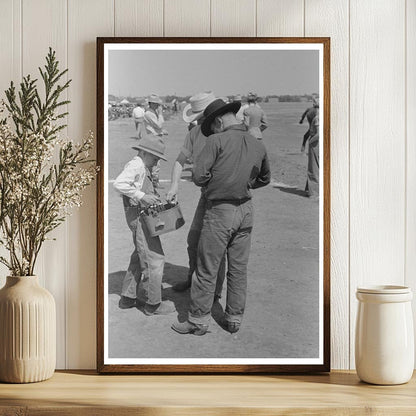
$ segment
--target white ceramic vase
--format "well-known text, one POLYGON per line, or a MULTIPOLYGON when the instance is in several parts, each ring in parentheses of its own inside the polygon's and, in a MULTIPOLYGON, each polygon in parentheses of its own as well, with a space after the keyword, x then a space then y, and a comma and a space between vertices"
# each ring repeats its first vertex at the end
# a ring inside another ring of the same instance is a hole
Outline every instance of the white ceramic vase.
POLYGON ((376 286, 367 288, 358 288, 356 295, 359 302, 357 318, 355 346, 355 361, 357 374, 362 381, 369 383, 383 385, 390 385, 406 383, 411 379, 414 367, 414 337, 411 301, 413 296, 410 288, 402 286, 376 286))
POLYGON ((56 315, 54 298, 47 290, 39 286, 37 276, 24 276, 20 277, 8 276, 5 285, 0 291, 0 381, 12 383, 25 383, 36 382, 48 379, 53 375, 56 364, 56 315))

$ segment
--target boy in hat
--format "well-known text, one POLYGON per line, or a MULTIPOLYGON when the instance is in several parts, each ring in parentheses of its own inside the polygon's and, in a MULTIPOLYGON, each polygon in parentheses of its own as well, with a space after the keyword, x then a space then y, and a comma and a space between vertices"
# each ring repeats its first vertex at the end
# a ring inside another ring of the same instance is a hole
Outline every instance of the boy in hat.
MULTIPOLYGON (((190 103, 183 109, 183 118, 186 123, 196 122, 197 124, 186 136, 184 143, 176 160, 172 171, 171 180, 171 186, 167 194, 167 201, 175 201, 177 198, 178 186, 185 162, 193 163, 205 146, 207 137, 201 133, 201 125, 204 119, 203 113, 206 107, 216 99, 212 92, 204 92, 195 95, 190 98, 190 103)), ((192 276, 196 268, 198 243, 202 226, 202 221, 205 213, 206 205, 203 188, 201 194, 187 238, 189 265, 187 280, 176 284, 172 287, 176 291, 184 291, 191 288, 192 276)), ((225 277, 225 258, 221 263, 218 273, 217 284, 215 294, 216 301, 220 298, 225 277)))
POLYGON ((151 176, 151 170, 161 159, 166 161, 164 154, 165 146, 162 140, 155 136, 145 136, 133 149, 139 152, 127 165, 116 179, 113 186, 122 196, 127 223, 131 231, 135 248, 131 256, 129 266, 123 281, 121 297, 119 304, 120 308, 125 309, 136 306, 137 294, 137 285, 143 275, 143 284, 146 295, 144 310, 145 315, 163 315, 175 312, 175 308, 172 302, 162 301, 161 288, 164 265, 164 254, 159 236, 151 237, 140 215, 141 209, 160 202, 158 195, 155 191, 151 176))
POLYGON ((205 119, 201 126, 201 131, 207 138, 206 145, 197 158, 194 165, 193 178, 196 185, 205 187, 206 208, 198 248, 197 269, 192 281, 190 309, 187 322, 175 322, 171 328, 181 334, 204 335, 209 325, 218 269, 222 258, 226 255, 228 260, 227 283, 227 294, 224 324, 230 333, 236 333, 240 327, 245 308, 247 280, 247 268, 253 223, 253 209, 250 189, 258 188, 269 184, 271 175, 266 150, 263 143, 248 133, 246 127, 238 122, 236 116, 241 104, 237 102, 227 104, 219 98, 208 105, 204 112, 205 119))

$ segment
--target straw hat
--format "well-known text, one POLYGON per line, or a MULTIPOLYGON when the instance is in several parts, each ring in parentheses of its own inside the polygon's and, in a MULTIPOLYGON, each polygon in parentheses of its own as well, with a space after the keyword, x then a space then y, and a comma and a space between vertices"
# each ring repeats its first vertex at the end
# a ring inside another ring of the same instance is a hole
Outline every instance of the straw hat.
POLYGON ((186 105, 183 111, 183 120, 187 123, 191 123, 197 120, 202 116, 205 109, 211 102, 215 100, 215 95, 211 92, 203 92, 193 96, 189 99, 190 103, 186 105))
POLYGON ((213 133, 211 129, 211 125, 215 118, 215 117, 220 116, 227 113, 232 112, 235 114, 238 112, 242 104, 239 102, 226 103, 223 99, 217 99, 208 105, 204 112, 205 119, 201 126, 201 130, 203 134, 207 137, 213 133))
POLYGON ((156 156, 161 159, 165 161, 167 160, 164 155, 165 151, 165 145, 161 138, 154 136, 145 136, 138 142, 137 146, 131 148, 138 151, 141 150, 156 156))
POLYGON ((158 95, 154 94, 152 94, 147 98, 148 103, 155 103, 160 105, 164 104, 163 103, 161 99, 158 95))

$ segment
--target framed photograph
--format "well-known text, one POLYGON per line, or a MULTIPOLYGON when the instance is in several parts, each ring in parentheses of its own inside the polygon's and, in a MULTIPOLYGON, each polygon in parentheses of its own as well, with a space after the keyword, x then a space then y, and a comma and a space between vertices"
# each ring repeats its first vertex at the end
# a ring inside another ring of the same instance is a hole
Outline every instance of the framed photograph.
POLYGON ((100 166, 97 196, 97 364, 100 373, 274 373, 330 371, 330 38, 97 38, 97 159, 100 166))

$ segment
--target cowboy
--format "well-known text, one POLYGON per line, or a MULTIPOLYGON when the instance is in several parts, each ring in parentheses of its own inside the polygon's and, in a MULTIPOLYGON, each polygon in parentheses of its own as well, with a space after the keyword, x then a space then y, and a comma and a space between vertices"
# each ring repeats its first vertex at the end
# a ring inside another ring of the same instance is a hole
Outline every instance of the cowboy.
POLYGON ((198 256, 196 273, 193 277, 191 288, 191 299, 188 320, 182 323, 176 321, 171 328, 181 334, 189 334, 202 335, 206 333, 209 325, 218 269, 221 260, 226 254, 228 260, 227 283, 227 294, 224 323, 231 334, 239 330, 244 312, 246 299, 247 267, 250 248, 250 241, 253 224, 253 209, 250 189, 258 188, 269 184, 271 175, 266 150, 262 142, 249 134, 245 126, 238 123, 236 116, 241 104, 235 102, 227 104, 221 99, 217 99, 207 106, 204 112, 205 119, 201 125, 201 132, 208 137, 204 148, 196 159, 193 172, 195 185, 205 187, 206 208, 198 248, 198 256))
POLYGON ((301 148, 301 152, 305 152, 306 141, 307 143, 308 138, 312 137, 313 133, 312 122, 318 113, 319 107, 319 102, 317 97, 313 96, 312 97, 313 106, 305 110, 300 119, 299 124, 303 124, 304 118, 306 117, 309 124, 309 127, 303 138, 303 140, 301 148))
MULTIPOLYGON (((162 109, 162 105, 163 103, 159 96, 152 94, 148 98, 149 107, 145 113, 144 118, 144 123, 147 134, 159 136, 167 135, 169 133, 163 128, 164 120, 162 109)), ((160 166, 160 162, 152 169, 152 176, 155 187, 160 188, 159 180, 160 166)))
MULTIPOLYGON (((173 167, 171 178, 171 186, 166 197, 168 201, 176 201, 179 182, 185 162, 192 163, 196 159, 206 144, 206 138, 201 131, 201 125, 204 119, 203 112, 208 105, 216 99, 212 92, 204 92, 195 95, 190 98, 190 103, 183 109, 183 118, 186 123, 197 123, 196 127, 189 131, 186 137, 183 145, 173 167)), ((198 243, 202 226, 202 221, 205 213, 206 205, 206 201, 203 190, 201 194, 187 238, 189 263, 189 269, 186 281, 175 284, 172 288, 176 291, 184 291, 191 287, 192 280, 192 276, 196 268, 198 243)), ((221 263, 218 275, 217 286, 215 296, 216 301, 220 299, 225 275, 225 258, 221 263)))
POLYGON ((127 223, 131 231, 135 248, 131 256, 129 265, 123 282, 119 307, 125 309, 137 306, 137 287, 143 275, 143 284, 146 296, 144 311, 145 315, 163 315, 175 312, 175 308, 172 302, 162 301, 161 288, 164 265, 164 254, 159 236, 152 237, 147 229, 143 219, 140 215, 141 210, 160 202, 159 197, 154 188, 150 172, 160 159, 166 161, 164 154, 165 146, 162 140, 156 136, 147 136, 142 138, 134 149, 138 151, 138 155, 125 165, 123 170, 114 182, 114 187, 122 196, 127 223))
POLYGON ((145 104, 144 100, 141 100, 136 103, 136 107, 133 110, 132 114, 135 124, 136 133, 139 140, 143 137, 145 133, 144 120, 145 111, 144 108, 145 104))
POLYGON ((267 121, 266 116, 263 110, 257 102, 258 97, 256 93, 249 92, 247 98, 248 102, 248 106, 243 110, 244 118, 244 122, 248 128, 248 131, 255 137, 260 140, 263 138, 262 132, 267 128, 267 121))

